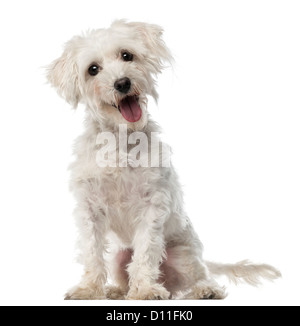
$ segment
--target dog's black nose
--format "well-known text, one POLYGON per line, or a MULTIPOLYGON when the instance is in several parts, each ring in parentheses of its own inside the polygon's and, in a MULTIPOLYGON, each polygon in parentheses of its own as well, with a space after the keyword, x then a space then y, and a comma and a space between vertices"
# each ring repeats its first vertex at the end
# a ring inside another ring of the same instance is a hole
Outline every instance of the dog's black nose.
POLYGON ((118 80, 114 83, 114 88, 120 92, 125 94, 128 93, 129 90, 131 86, 131 82, 129 78, 125 77, 118 80))

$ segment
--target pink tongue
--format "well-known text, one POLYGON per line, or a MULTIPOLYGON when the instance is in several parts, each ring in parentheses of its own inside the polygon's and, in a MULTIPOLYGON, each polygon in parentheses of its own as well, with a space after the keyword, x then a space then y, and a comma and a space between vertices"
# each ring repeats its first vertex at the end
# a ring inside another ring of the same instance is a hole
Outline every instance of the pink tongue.
POLYGON ((132 122, 136 122, 140 119, 142 115, 142 111, 135 97, 133 96, 128 96, 119 103, 120 109, 122 115, 127 121, 132 122))

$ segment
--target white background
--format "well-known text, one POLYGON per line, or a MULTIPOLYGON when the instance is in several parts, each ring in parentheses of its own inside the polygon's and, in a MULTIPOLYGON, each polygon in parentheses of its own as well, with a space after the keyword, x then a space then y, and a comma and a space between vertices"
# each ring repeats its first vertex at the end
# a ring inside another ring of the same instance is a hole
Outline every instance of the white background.
MULTIPOLYGON (((151 100, 149 109, 161 124, 174 152, 173 162, 177 169, 186 194, 186 208, 205 247, 205 257, 214 261, 233 262, 246 258, 272 264, 281 270, 284 278, 274 283, 266 283, 258 289, 243 285, 238 287, 229 286, 227 299, 221 302, 197 301, 183 304, 212 305, 299 305, 299 267, 300 167, 300 1, 164 1, 100 1, 11 1, 0 3, 0 32, 1 36, 0 67, 1 98, 0 121, 0 192, 0 305, 64 305, 87 304, 83 302, 63 302, 63 293, 78 282, 82 271, 75 261, 75 247, 76 233, 72 213, 75 203, 69 192, 67 167, 71 160, 72 141, 82 130, 83 107, 74 112, 46 83, 43 67, 60 55, 63 43, 73 36, 89 28, 107 27, 114 19, 123 18, 160 24, 164 27, 166 42, 174 54, 176 64, 159 79, 160 100, 157 107, 151 100)), ((94 302, 89 304, 120 304, 112 302, 94 302)), ((125 302, 125 304, 148 304, 125 302)), ((173 301, 168 304, 181 304, 173 301)))

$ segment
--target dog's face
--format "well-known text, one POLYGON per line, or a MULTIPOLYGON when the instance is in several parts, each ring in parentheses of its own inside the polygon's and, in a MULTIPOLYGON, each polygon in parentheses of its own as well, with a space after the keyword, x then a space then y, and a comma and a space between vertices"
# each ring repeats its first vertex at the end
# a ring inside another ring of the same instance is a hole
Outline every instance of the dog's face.
POLYGON ((159 26, 143 23, 127 23, 123 21, 116 21, 110 28, 90 31, 83 36, 76 36, 67 43, 63 55, 51 64, 48 71, 48 79, 62 97, 74 107, 80 102, 85 103, 95 119, 113 124, 127 123, 128 127, 135 130, 140 129, 147 123, 146 107, 148 94, 157 99, 157 94, 155 90, 155 78, 163 67, 163 61, 171 61, 171 56, 162 39, 162 30, 159 26))

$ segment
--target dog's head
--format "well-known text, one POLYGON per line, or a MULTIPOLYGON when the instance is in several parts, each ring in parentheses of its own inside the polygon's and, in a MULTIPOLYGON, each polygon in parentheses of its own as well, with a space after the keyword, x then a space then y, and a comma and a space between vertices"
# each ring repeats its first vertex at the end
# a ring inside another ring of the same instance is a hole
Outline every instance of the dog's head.
POLYGON ((109 29, 92 30, 81 36, 76 36, 66 43, 62 56, 53 62, 48 69, 48 79, 62 97, 74 107, 80 102, 85 103, 93 115, 95 119, 114 124, 127 123, 129 128, 136 129, 142 128, 147 122, 146 106, 148 94, 157 99, 157 93, 155 89, 155 76, 162 71, 164 62, 171 61, 172 57, 161 37, 163 30, 160 26, 144 23, 129 23, 122 20, 113 23, 109 29))

